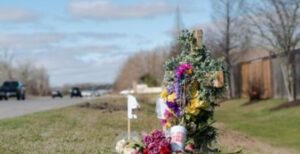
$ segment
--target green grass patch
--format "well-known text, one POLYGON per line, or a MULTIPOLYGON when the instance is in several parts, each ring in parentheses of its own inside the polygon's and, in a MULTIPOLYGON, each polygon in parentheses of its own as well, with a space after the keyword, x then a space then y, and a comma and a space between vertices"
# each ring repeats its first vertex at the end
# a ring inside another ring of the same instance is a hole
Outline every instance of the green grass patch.
MULTIPOLYGON (((89 105, 75 106, 49 111, 36 113, 20 117, 4 120, 0 120, 0 153, 10 154, 27 153, 33 154, 48 153, 80 154, 85 153, 102 153, 104 154, 113 153, 114 145, 117 139, 122 135, 125 137, 127 130, 126 98, 119 96, 108 96, 94 101, 90 101, 89 105), (110 104, 107 110, 98 104, 110 104)), ((299 108, 286 109, 272 112, 269 109, 285 101, 283 100, 270 100, 247 106, 241 106, 247 100, 233 100, 222 104, 217 110, 216 115, 216 119, 224 123, 231 128, 233 128, 259 138, 275 145, 294 147, 299 149, 300 145, 300 115, 299 108)), ((141 104, 142 108, 138 113, 138 119, 132 121, 132 130, 136 132, 148 132, 160 127, 155 114, 155 106, 149 98, 153 99, 157 96, 137 96, 138 99, 141 104)))
MULTIPOLYGON (((109 111, 104 109, 89 108, 74 106, 72 107, 37 113, 29 115, 0 121, 0 153, 10 154, 25 153, 68 153, 72 154, 93 153, 112 153, 117 137, 121 134, 126 134, 127 128, 127 114, 126 110, 109 111)), ((138 119, 132 121, 132 130, 138 132, 144 131, 148 132, 160 127, 155 115, 154 105, 147 102, 141 102, 142 110, 138 111, 138 119)), ((126 105, 126 99, 123 97, 119 97, 105 97, 96 101, 90 102, 91 106, 99 103, 107 103, 122 106, 126 105)))
POLYGON ((245 133, 251 136, 259 138, 272 144, 276 146, 283 146, 295 148, 300 149, 300 107, 296 107, 288 109, 284 109, 276 111, 270 111, 271 108, 287 101, 285 100, 278 100, 274 99, 261 101, 257 103, 251 105, 243 106, 243 104, 247 102, 247 100, 239 99, 237 100, 233 100, 222 103, 220 107, 216 110, 216 120, 225 123, 229 127, 245 133))

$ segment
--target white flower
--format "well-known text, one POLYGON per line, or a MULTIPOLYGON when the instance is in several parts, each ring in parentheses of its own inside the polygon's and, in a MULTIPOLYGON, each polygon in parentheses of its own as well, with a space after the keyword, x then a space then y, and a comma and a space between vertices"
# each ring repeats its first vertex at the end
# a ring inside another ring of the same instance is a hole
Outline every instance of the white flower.
POLYGON ((135 150, 135 149, 129 147, 125 147, 127 148, 124 148, 123 154, 131 154, 136 151, 135 150))
POLYGON ((115 149, 117 153, 122 154, 124 150, 124 148, 126 144, 126 140, 124 139, 120 140, 116 143, 116 145, 115 149))

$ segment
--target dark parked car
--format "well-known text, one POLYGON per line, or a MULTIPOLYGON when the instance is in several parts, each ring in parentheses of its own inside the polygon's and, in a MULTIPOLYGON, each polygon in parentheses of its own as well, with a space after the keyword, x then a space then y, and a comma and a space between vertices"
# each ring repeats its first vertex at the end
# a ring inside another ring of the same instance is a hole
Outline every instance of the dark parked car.
POLYGON ((51 95, 52 93, 52 98, 57 98, 55 97, 63 98, 63 96, 61 92, 59 91, 52 91, 51 95))
POLYGON ((80 88, 76 87, 73 87, 71 90, 70 95, 71 99, 73 97, 82 97, 82 94, 80 88))
POLYGON ((15 97, 19 100, 24 100, 26 99, 25 88, 24 84, 20 83, 22 82, 16 81, 5 81, 1 87, 0 90, 0 100, 4 99, 7 100, 11 97, 15 97))

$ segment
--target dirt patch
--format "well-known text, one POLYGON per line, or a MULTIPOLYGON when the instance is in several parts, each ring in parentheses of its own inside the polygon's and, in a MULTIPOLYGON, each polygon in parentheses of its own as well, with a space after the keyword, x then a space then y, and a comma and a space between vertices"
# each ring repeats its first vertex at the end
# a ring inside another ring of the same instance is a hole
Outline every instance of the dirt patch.
POLYGON ((85 103, 79 104, 78 107, 83 108, 87 108, 91 109, 100 110, 104 112, 109 112, 111 113, 117 111, 126 111, 127 109, 127 108, 126 104, 117 104, 104 102, 102 103, 91 103, 87 102, 85 103))
POLYGON ((272 111, 273 111, 289 108, 296 107, 300 106, 300 100, 294 100, 296 101, 287 102, 279 105, 270 109, 272 111))
POLYGON ((274 146, 254 138, 248 136, 241 133, 225 127, 226 126, 222 123, 216 123, 215 125, 219 130, 219 134, 217 142, 220 147, 220 149, 228 152, 236 152, 241 150, 243 154, 299 154, 299 151, 292 149, 274 146))

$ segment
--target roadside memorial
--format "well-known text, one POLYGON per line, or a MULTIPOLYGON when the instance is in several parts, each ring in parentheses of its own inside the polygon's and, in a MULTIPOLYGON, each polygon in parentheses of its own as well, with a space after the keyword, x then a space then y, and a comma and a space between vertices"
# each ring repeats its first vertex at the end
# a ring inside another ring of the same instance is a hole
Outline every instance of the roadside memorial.
POLYGON ((182 47, 180 55, 165 62, 165 73, 163 83, 163 89, 157 102, 156 112, 162 126, 163 130, 155 130, 148 135, 144 135, 140 144, 134 143, 132 147, 133 151, 132 153, 139 154, 168 154, 173 152, 180 153, 216 153, 220 151, 212 146, 217 136, 217 129, 212 125, 215 121, 213 117, 215 108, 218 104, 216 103, 218 99, 222 97, 224 92, 226 89, 226 77, 227 73, 222 59, 214 59, 210 56, 210 52, 202 43, 202 38, 203 34, 202 30, 196 30, 192 32, 185 30, 179 38, 182 47))

